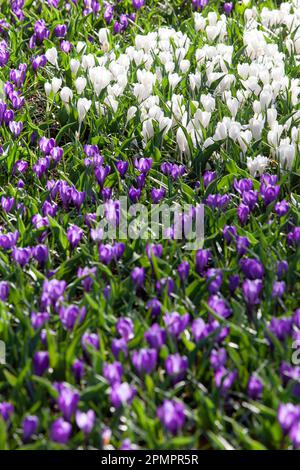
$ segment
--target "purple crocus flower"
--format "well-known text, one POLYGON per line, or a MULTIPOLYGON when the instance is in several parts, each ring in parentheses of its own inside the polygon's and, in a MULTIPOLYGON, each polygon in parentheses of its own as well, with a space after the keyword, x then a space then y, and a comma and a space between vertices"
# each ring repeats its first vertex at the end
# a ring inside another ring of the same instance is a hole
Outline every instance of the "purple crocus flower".
POLYGON ((261 262, 261 261, 255 259, 249 258, 244 258, 240 261, 240 265, 242 270, 244 274, 247 278, 252 280, 257 279, 262 279, 264 275, 264 268, 261 262))
POLYGON ((291 334, 292 330, 292 325, 293 321, 292 318, 277 318, 273 317, 271 320, 268 328, 271 333, 281 341, 284 341, 291 334))
POLYGON ((60 389, 58 400, 57 399, 58 406, 64 417, 67 421, 69 421, 76 411, 79 400, 80 397, 78 392, 77 391, 72 389, 68 384, 62 384, 62 386, 60 389))
POLYGON ((159 258, 162 256, 163 248, 161 244, 149 244, 149 242, 146 246, 146 254, 150 261, 152 258, 152 256, 159 258))
POLYGON ((240 278, 239 275, 231 275, 229 278, 229 289, 231 294, 235 293, 234 292, 238 287, 240 282, 240 278))
POLYGON ((145 0, 132 0, 133 9, 134 8, 138 10, 141 9, 144 5, 145 4, 145 0))
POLYGON ((243 293, 246 303, 250 306, 256 305, 256 304, 260 303, 260 296, 263 286, 263 282, 259 279, 255 279, 253 280, 247 279, 243 282, 242 289, 243 293))
POLYGON ((111 387, 110 394, 110 399, 112 404, 115 408, 119 408, 120 406, 125 405, 131 404, 132 401, 136 393, 136 389, 128 384, 127 382, 122 382, 124 383, 116 383, 111 387))
POLYGON ((63 295, 67 285, 65 281, 60 281, 56 279, 51 279, 53 280, 45 280, 43 286, 42 296, 41 299, 42 305, 46 307, 50 305, 54 305, 59 301, 63 299, 63 295))
POLYGON ((18 172, 22 174, 28 169, 29 164, 24 160, 19 160, 14 164, 13 169, 13 173, 14 175, 17 171, 18 172))
POLYGON ((11 403, 7 402, 0 402, 0 415, 3 419, 5 422, 9 421, 10 417, 13 413, 14 411, 14 407, 11 403))
POLYGON ((163 318, 166 326, 167 331, 169 332, 171 336, 175 337, 179 337, 188 325, 190 318, 189 314, 188 313, 181 315, 177 312, 173 312, 171 313, 166 313, 163 318))
POLYGON ((28 248, 20 248, 14 247, 13 249, 12 256, 14 261, 22 267, 24 267, 29 261, 32 253, 31 248, 27 247, 28 248))
POLYGON ((54 32, 55 36, 61 38, 65 36, 67 32, 67 26, 64 24, 60 24, 55 27, 54 32))
POLYGON ((105 20, 108 25, 111 23, 113 17, 114 7, 111 5, 106 5, 103 15, 104 20, 105 20))
POLYGON ((245 225, 245 224, 247 221, 250 214, 250 210, 248 206, 242 203, 238 206, 237 212, 239 220, 241 224, 241 225, 245 225))
POLYGON ((135 168, 141 173, 145 175, 147 175, 149 172, 152 166, 152 158, 146 158, 142 157, 138 159, 137 158, 135 159, 134 164, 135 168))
POLYGON ((262 183, 260 187, 260 193, 262 198, 265 205, 268 205, 275 200, 276 200, 279 195, 280 191, 280 186, 271 184, 268 184, 262 183))
POLYGON ((116 325, 116 330, 121 337, 125 339, 126 343, 134 338, 134 327, 133 323, 131 319, 127 317, 121 317, 118 321, 116 325))
POLYGON ((142 349, 134 351, 133 350, 132 357, 132 362, 137 371, 141 374, 142 373, 150 374, 156 366, 157 362, 157 350, 155 349, 143 348, 142 349))
POLYGON ((192 0, 192 4, 195 9, 199 9, 201 10, 207 5, 209 0, 192 0))
POLYGON ((277 262, 277 274, 278 278, 282 278, 286 273, 288 270, 288 262, 284 260, 282 260, 277 262))
POLYGON ((215 294, 219 292, 222 284, 222 278, 223 278, 222 274, 222 270, 220 269, 219 269, 212 268, 207 270, 206 276, 207 280, 208 292, 211 294, 215 294))
POLYGON ((215 382, 216 386, 222 393, 226 393, 232 388, 233 384, 237 377, 237 372, 236 370, 230 371, 224 367, 221 367, 216 371, 214 376, 215 378, 215 382))
POLYGON ((225 13, 228 15, 230 14, 233 8, 233 2, 226 2, 223 7, 225 13))
POLYGON ((9 232, 5 234, 0 234, 0 247, 5 250, 8 250, 14 247, 16 244, 18 240, 19 236, 19 232, 17 231, 13 232, 9 232))
POLYGON ((156 204, 157 204, 164 198, 166 194, 166 190, 163 188, 158 189, 154 188, 151 191, 151 198, 153 203, 156 204))
POLYGON ((263 386, 262 382, 257 376, 253 375, 251 375, 249 379, 248 385, 248 389, 247 389, 249 397, 254 400, 257 400, 261 398, 263 390, 263 386))
POLYGON ((126 357, 127 357, 128 353, 128 348, 126 340, 123 338, 114 338, 111 345, 111 349, 113 356, 117 359, 118 359, 121 353, 126 357))
POLYGON ((96 274, 97 270, 96 268, 90 268, 87 267, 83 268, 78 268, 77 275, 79 278, 83 278, 81 282, 82 285, 85 291, 88 292, 91 290, 93 282, 93 278, 96 274))
POLYGON ((106 363, 104 363, 103 368, 103 375, 110 385, 112 386, 116 383, 121 383, 122 379, 123 372, 123 368, 121 363, 117 361, 114 362, 110 364, 106 363))
POLYGON ((189 265, 188 261, 182 261, 178 266, 177 270, 179 277, 180 278, 182 282, 186 280, 188 278, 190 269, 190 265, 189 265))
POLYGON ((239 180, 235 179, 234 180, 233 184, 234 188, 238 193, 242 195, 245 192, 243 191, 248 191, 253 189, 253 183, 251 179, 244 178, 239 180))
POLYGON ((40 19, 36 21, 34 25, 34 34, 36 41, 40 43, 44 41, 43 40, 49 37, 50 32, 47 30, 45 21, 42 19, 40 19))
POLYGON ((132 270, 131 274, 131 278, 136 288, 140 288, 144 285, 145 279, 145 269, 142 267, 136 267, 132 270))
POLYGON ((210 308, 212 310, 218 315, 223 318, 227 318, 232 315, 232 310, 231 310, 223 299, 217 295, 212 295, 208 300, 208 305, 210 308))
POLYGON ((55 140, 52 138, 49 139, 44 136, 39 139, 39 146, 40 150, 45 154, 43 155, 49 155, 51 151, 55 146, 55 140))
POLYGON ((296 309, 293 315, 293 321, 296 326, 300 329, 300 308, 299 308, 297 309, 296 309))
POLYGON ((157 281, 155 286, 158 293, 161 295, 163 294, 166 290, 169 296, 173 293, 174 289, 174 281, 169 277, 167 278, 163 278, 158 281, 157 281))
POLYGON ((223 231, 223 236, 226 242, 229 244, 237 237, 237 230, 235 226, 233 226, 225 225, 223 231))
POLYGON ((72 248, 75 248, 80 242, 83 236, 83 230, 79 227, 75 225, 73 225, 68 229, 67 234, 67 238, 72 248))
POLYGON ((116 167, 122 179, 123 178, 124 178, 126 173, 128 169, 129 163, 126 161, 119 160, 116 164, 116 167))
POLYGON ((157 298, 153 298, 147 302, 146 307, 150 312, 152 317, 156 317, 160 314, 161 310, 161 304, 157 298))
POLYGON ((171 378, 174 383, 176 383, 183 379, 185 377, 187 369, 188 369, 188 360, 186 356, 182 356, 178 353, 171 355, 169 355, 165 361, 165 368, 167 373, 171 378))
POLYGON ((47 62, 47 59, 45 55, 43 53, 42 55, 34 57, 32 60, 32 67, 34 71, 36 71, 40 68, 45 66, 47 62))
POLYGON ((0 67, 3 67, 8 62, 10 55, 8 48, 8 46, 5 40, 2 40, 0 43, 0 67))
POLYGON ((66 444, 68 442, 72 432, 72 427, 70 423, 66 421, 61 417, 54 421, 51 427, 50 433, 50 437, 52 441, 62 444, 66 444))
POLYGON ((129 197, 132 202, 135 203, 140 199, 141 195, 141 190, 140 188, 136 188, 132 186, 129 188, 128 195, 129 197))
POLYGON ((49 366, 49 353, 46 351, 38 351, 34 354, 33 361, 33 366, 34 374, 38 376, 42 376, 49 366))
POLYGON ((10 286, 8 282, 4 281, 0 281, 0 300, 2 301, 6 301, 8 298, 10 290, 10 286))
POLYGON ((207 267, 208 264, 210 259, 211 259, 211 254, 210 250, 204 249, 199 249, 196 254, 196 270, 198 273, 198 274, 202 275, 207 267))
POLYGON ((250 191, 244 191, 242 195, 242 198, 243 204, 247 205, 251 211, 253 210, 258 200, 258 192, 253 190, 248 190, 250 191))
POLYGON ((8 197, 2 196, 1 201, 1 205, 3 210, 7 213, 9 213, 13 207, 15 201, 14 197, 8 197))
POLYGON ((300 243, 300 226, 296 226, 298 227, 295 227, 288 233, 287 238, 287 242, 289 246, 295 245, 299 245, 300 243))
POLYGON ((81 429, 86 436, 92 431, 95 421, 95 413, 94 411, 90 409, 85 413, 78 410, 77 409, 76 416, 76 423, 80 430, 81 429))
POLYGON ((281 201, 276 203, 274 209, 276 213, 279 217, 284 217, 282 216, 286 215, 289 210, 289 205, 285 199, 284 199, 281 201))
POLYGON ((66 306, 68 307, 61 306, 59 312, 60 319, 63 325, 66 330, 72 331, 76 323, 82 323, 85 317, 86 311, 85 307, 80 308, 76 305, 70 304, 72 305, 66 306))
POLYGON ((40 244, 32 248, 32 255, 34 259, 38 262, 40 266, 45 266, 43 265, 47 262, 49 254, 48 253, 48 248, 46 245, 40 244))
POLYGON ((9 128, 12 133, 15 137, 19 136, 23 129, 23 122, 19 121, 10 121, 9 124, 9 128))
POLYGON ((192 324, 192 332, 193 336, 197 342, 207 337, 208 333, 207 326, 203 319, 202 318, 198 318, 194 320, 192 324))
POLYGON ((224 366, 227 360, 227 353, 225 349, 226 348, 221 348, 217 350, 215 349, 212 350, 210 356, 210 363, 214 371, 218 370, 224 366))
POLYGON ((77 383, 81 383, 80 382, 84 375, 84 362, 80 359, 75 359, 75 360, 72 365, 72 368, 71 368, 74 375, 75 379, 77 383))
POLYGON ((185 408, 183 404, 174 400, 168 400, 166 399, 161 406, 157 409, 157 415, 159 419, 163 425, 168 431, 174 435, 180 431, 184 425, 185 421, 185 408))
POLYGON ((207 188, 207 187, 212 181, 216 179, 217 175, 215 171, 208 171, 208 170, 204 172, 203 177, 204 187, 207 188))
POLYGON ((272 297, 275 298, 280 298, 284 295, 286 287, 286 283, 283 281, 275 281, 273 285, 272 292, 272 297))
POLYGON ((50 316, 48 312, 32 312, 30 319, 31 319, 31 324, 34 330, 36 330, 43 327, 49 320, 50 318, 50 316))
POLYGON ((99 257, 100 260, 103 264, 108 265, 113 260, 114 256, 114 250, 112 246, 108 244, 100 244, 98 249, 99 257))
POLYGON ((284 433, 288 434, 295 448, 299 448, 300 446, 299 431, 300 433, 300 405, 295 405, 291 403, 285 404, 280 404, 278 411, 278 421, 281 426, 284 433))
POLYGON ((236 246, 237 252, 239 256, 243 256, 247 252, 249 245, 250 247, 250 242, 248 238, 245 236, 237 236, 236 241, 236 246))
POLYGON ((101 188, 104 186, 104 183, 107 177, 110 172, 111 168, 107 165, 108 166, 97 166, 94 171, 95 176, 97 180, 97 181, 101 188))
POLYGON ((23 435, 23 440, 24 442, 28 442, 31 438, 32 435, 36 433, 38 427, 39 421, 38 417, 34 415, 29 415, 24 418, 24 419, 22 423, 23 435))
POLYGON ((72 45, 69 41, 65 40, 62 40, 60 43, 60 49, 64 52, 68 54, 71 50, 72 49, 72 45))
POLYGON ((95 350, 99 350, 99 336, 95 333, 89 333, 87 332, 83 334, 81 341, 82 347, 85 353, 86 351, 87 353, 87 348, 93 347, 95 350))
POLYGON ((166 331, 162 328, 160 327, 158 323, 155 323, 145 332, 144 337, 150 347, 158 350, 159 349, 165 344, 166 338, 166 331))

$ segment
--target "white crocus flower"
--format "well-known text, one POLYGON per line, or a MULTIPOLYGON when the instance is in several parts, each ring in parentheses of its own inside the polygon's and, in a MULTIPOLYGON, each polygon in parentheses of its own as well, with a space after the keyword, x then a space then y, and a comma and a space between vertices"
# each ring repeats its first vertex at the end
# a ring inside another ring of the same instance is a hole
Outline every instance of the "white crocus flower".
POLYGON ((295 146, 287 142, 281 141, 280 145, 278 149, 278 153, 280 164, 281 167, 287 170, 291 170, 292 168, 295 156, 295 146))
POLYGON ((108 41, 109 32, 108 28, 101 28, 99 31, 98 35, 99 41, 102 47, 102 51, 103 49, 106 53, 109 49, 109 39, 108 41))
POLYGON ((251 176, 255 177, 258 173, 259 175, 263 174, 270 161, 269 162, 269 158, 259 155, 253 158, 253 159, 249 157, 247 159, 247 166, 249 173, 250 171, 251 176))
POLYGON ((179 127, 176 134, 176 138, 177 144, 179 148, 181 154, 189 155, 190 152, 187 139, 183 130, 181 127, 179 127))
POLYGON ((85 117, 91 106, 91 100, 89 100, 85 98, 79 98, 78 102, 77 103, 78 119, 80 124, 81 124, 85 117))
POLYGON ((54 76, 51 82, 51 84, 52 90, 54 95, 58 92, 61 87, 62 83, 62 79, 55 77, 54 76))
POLYGON ((86 78, 82 77, 78 77, 75 81, 75 87, 78 94, 82 94, 86 86, 87 82, 86 78))
POLYGON ((160 131, 162 131, 164 136, 171 128, 172 126, 172 119, 164 116, 160 118, 159 123, 159 127, 160 131))
POLYGON ((45 82, 44 86, 45 92, 47 97, 49 97, 50 93, 51 93, 52 89, 51 83, 47 82, 45 82))
POLYGON ((135 115, 137 111, 137 107, 133 106, 129 108, 127 112, 127 118, 126 123, 128 123, 135 115))
POLYGON ((76 49, 77 53, 79 53, 85 49, 86 47, 86 43, 81 41, 80 40, 77 44, 76 49))
POLYGON ((175 89, 177 85, 178 85, 181 80, 181 77, 176 73, 172 74, 169 74, 168 77, 169 83, 172 89, 175 89))
POLYGON ((53 47, 49 49, 48 48, 45 54, 48 62, 49 62, 53 65, 57 67, 58 67, 58 63, 57 60, 58 56, 57 49, 54 47, 53 47))
POLYGON ((147 119, 149 120, 144 121, 142 128, 142 134, 145 142, 146 142, 151 138, 154 136, 154 131, 152 121, 152 119, 147 119))
POLYGON ((75 75, 76 75, 80 66, 80 62, 79 61, 75 59, 71 59, 70 62, 70 66, 71 72, 75 75))
POLYGON ((71 89, 68 87, 63 87, 60 93, 60 97, 62 101, 66 104, 68 104, 73 97, 73 93, 71 89))
POLYGON ((95 57, 91 54, 87 54, 89 55, 83 55, 82 57, 81 64, 84 69, 85 70, 89 69, 95 66, 95 57))

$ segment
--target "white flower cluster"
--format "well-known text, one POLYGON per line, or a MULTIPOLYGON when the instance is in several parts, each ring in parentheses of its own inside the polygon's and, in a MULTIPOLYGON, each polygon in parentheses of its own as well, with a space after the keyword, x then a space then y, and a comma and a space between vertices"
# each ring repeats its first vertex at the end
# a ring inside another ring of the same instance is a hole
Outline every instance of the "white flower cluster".
POLYGON ((243 39, 243 47, 237 51, 231 43, 229 31, 232 27, 231 20, 224 15, 218 17, 216 13, 210 13, 205 17, 199 13, 194 13, 194 30, 186 33, 169 28, 162 28, 144 35, 135 35, 134 44, 122 50, 118 45, 110 49, 110 44, 113 40, 106 29, 100 29, 99 38, 102 54, 85 54, 86 44, 78 43, 75 57, 70 56, 70 67, 73 83, 72 89, 64 85, 67 79, 58 67, 57 50, 47 50, 47 60, 63 74, 44 85, 48 99, 61 100, 68 110, 72 106, 77 108, 80 127, 91 107, 99 116, 108 117, 117 112, 121 103, 126 115, 123 126, 129 126, 133 119, 138 118, 134 126, 142 137, 144 145, 157 133, 175 139, 180 153, 188 159, 195 148, 205 149, 218 143, 220 148, 230 142, 239 148, 241 158, 245 158, 251 175, 261 174, 272 160, 277 160, 283 169, 292 169, 296 153, 300 148, 299 110, 300 96, 300 80, 291 76, 287 71, 293 60, 300 63, 300 35, 300 0, 282 3, 279 10, 269 10, 264 7, 260 13, 256 8, 245 9, 244 24, 239 26, 243 39), (252 148, 255 143, 259 151, 266 154, 253 156, 252 148))

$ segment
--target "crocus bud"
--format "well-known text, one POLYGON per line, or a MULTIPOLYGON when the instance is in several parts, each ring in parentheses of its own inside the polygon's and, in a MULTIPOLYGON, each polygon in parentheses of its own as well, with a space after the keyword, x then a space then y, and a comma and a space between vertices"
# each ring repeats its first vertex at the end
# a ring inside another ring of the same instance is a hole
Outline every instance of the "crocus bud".
POLYGON ((168 400, 166 399, 161 406, 157 409, 157 415, 161 422, 168 431, 175 435, 181 430, 185 422, 185 409, 183 404, 174 400, 168 400))
POLYGON ((62 444, 66 444, 69 440, 70 436, 71 436, 72 428, 71 424, 66 421, 61 417, 60 417, 52 424, 50 432, 50 437, 52 441, 62 444))
POLYGON ((25 442, 29 441, 32 435, 36 433, 38 426, 39 420, 37 416, 33 415, 29 415, 24 418, 22 425, 23 431, 23 441, 25 442))

